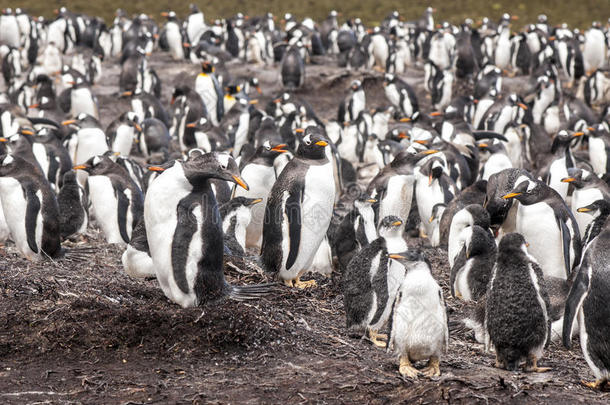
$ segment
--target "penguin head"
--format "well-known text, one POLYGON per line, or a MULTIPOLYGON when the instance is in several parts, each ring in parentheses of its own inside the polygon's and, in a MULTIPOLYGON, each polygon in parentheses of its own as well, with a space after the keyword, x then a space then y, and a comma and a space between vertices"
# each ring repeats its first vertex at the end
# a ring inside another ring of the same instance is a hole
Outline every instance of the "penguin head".
POLYGON ((516 186, 512 189, 512 191, 502 196, 503 199, 508 200, 513 198, 519 200, 520 203, 527 205, 533 204, 539 201, 541 195, 547 186, 538 181, 530 179, 524 176, 520 176, 515 183, 516 186))
POLYGON ((580 189, 588 185, 594 185, 599 182, 600 182, 600 178, 593 173, 585 169, 575 167, 573 168, 568 168, 568 177, 562 178, 560 182, 568 183, 574 186, 575 188, 580 189))
POLYGON ((430 186, 434 180, 438 180, 442 175, 445 169, 445 165, 443 159, 436 157, 431 157, 421 166, 420 171, 422 174, 427 175, 429 180, 428 183, 430 186))
MULTIPOLYGON (((603 123, 600 123, 593 126, 589 127, 588 128, 588 135, 594 137, 606 137, 610 136, 608 129, 603 123)), ((610 110, 609 109, 608 114, 610 114, 610 110)), ((610 105, 609 107, 606 108, 610 108, 610 105)))
POLYGON ((489 229, 490 228, 484 228, 478 225, 473 225, 465 243, 466 249, 466 258, 468 259, 478 255, 486 254, 496 250, 496 244, 495 239, 489 229))
POLYGON ((227 153, 213 152, 209 152, 189 159, 183 164, 183 168, 185 175, 189 182, 195 186, 201 185, 210 178, 215 178, 232 182, 247 190, 249 189, 248 185, 241 177, 239 168, 232 156, 227 153))
POLYGON ((316 126, 309 126, 304 131, 303 136, 300 140, 300 144, 297 151, 297 155, 304 158, 313 159, 324 159, 326 156, 326 147, 329 146, 329 140, 324 132, 323 128, 316 126))
POLYGON ((64 173, 62 187, 67 185, 70 184, 72 185, 77 184, 77 180, 76 171, 74 170, 69 170, 64 173))
POLYGON ((223 219, 231 213, 236 211, 245 209, 249 211, 253 206, 263 201, 263 198, 250 198, 239 196, 240 197, 235 197, 225 203, 219 208, 220 214, 223 219))
POLYGON ((577 208, 577 212, 581 213, 585 213, 591 215, 596 218, 601 215, 606 215, 610 214, 610 202, 602 199, 596 201, 586 206, 577 208))
POLYGON ((378 200, 374 198, 372 198, 369 194, 365 193, 360 194, 354 201, 354 207, 360 212, 365 209, 372 206, 378 202, 378 200))
POLYGON ((118 166, 109 156, 105 155, 98 155, 100 156, 95 156, 89 159, 84 163, 73 167, 74 170, 82 170, 88 173, 93 176, 100 175, 104 175, 117 171, 118 166))
POLYGON ((378 234, 382 237, 401 237, 403 232, 404 227, 404 223, 401 219, 396 216, 390 215, 382 219, 378 227, 378 234))
POLYGON ((9 152, 14 152, 24 148, 27 149, 31 149, 31 145, 33 141, 32 136, 35 132, 30 129, 20 127, 17 133, 5 138, 0 138, 0 142, 2 142, 9 152))
POLYGON ((10 154, 6 154, 4 155, 0 155, 0 177, 13 177, 23 172, 23 165, 26 163, 25 160, 17 156, 10 154))
MULTIPOLYGON (((528 244, 522 234, 515 232, 509 233, 503 236, 499 243, 498 248, 498 256, 522 256, 524 253, 527 254, 527 248, 528 244)), ((514 266, 507 266, 508 270, 514 266)))
POLYGON ((583 136, 585 132, 577 132, 564 130, 560 130, 557 134, 553 140, 551 148, 551 153, 554 153, 558 151, 564 151, 569 148, 572 142, 579 137, 583 136))
POLYGON ((355 80, 351 82, 350 89, 354 92, 358 91, 362 89, 362 84, 360 80, 355 80))
POLYGON ((432 208, 431 217, 429 218, 429 222, 431 223, 435 221, 439 221, 443 214, 447 206, 445 203, 436 203, 432 208))
POLYGON ((270 140, 266 139, 256 150, 256 155, 269 160, 272 161, 278 156, 289 151, 286 148, 287 144, 282 143, 276 144, 272 144, 270 140))
POLYGON ((205 117, 201 117, 200 119, 191 123, 187 123, 186 126, 188 128, 193 128, 197 132, 206 132, 212 129, 213 127, 210 121, 205 117))
POLYGON ((74 126, 78 128, 99 128, 100 126, 99 121, 92 116, 88 114, 84 113, 79 113, 75 118, 63 121, 61 125, 68 126, 74 126))
POLYGON ((215 69, 211 61, 205 60, 201 62, 202 73, 206 74, 210 74, 214 72, 216 70, 215 69))

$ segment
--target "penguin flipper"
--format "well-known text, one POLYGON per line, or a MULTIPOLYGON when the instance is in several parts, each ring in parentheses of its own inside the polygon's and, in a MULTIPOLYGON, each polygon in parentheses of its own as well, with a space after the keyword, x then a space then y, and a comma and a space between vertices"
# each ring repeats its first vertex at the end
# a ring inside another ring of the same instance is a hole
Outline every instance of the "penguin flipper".
POLYGON ((571 288, 566 301, 565 306, 562 337, 564 346, 569 349, 571 346, 571 342, 573 323, 576 316, 582 304, 588 293, 590 285, 590 275, 591 267, 588 262, 587 257, 585 259, 579 268, 578 273, 571 288))
POLYGON ((115 196, 117 199, 117 217, 120 234, 125 243, 129 243, 129 237, 127 233, 127 212, 129 208, 129 199, 123 190, 115 186, 115 196))
POLYGON ((40 211, 41 205, 38 197, 33 190, 24 188, 24 195, 26 199, 26 205, 25 222, 26 234, 27 242, 29 247, 33 252, 38 253, 38 249, 36 241, 36 232, 37 218, 40 211))
POLYGON ((453 267, 451 268, 450 279, 450 287, 452 296, 455 297, 455 289, 454 287, 457 274, 466 264, 466 246, 464 245, 455 259, 453 267))
POLYGON ((300 243, 302 222, 301 207, 304 194, 304 181, 295 181, 294 184, 293 189, 286 201, 284 209, 288 221, 289 229, 289 252, 286 264, 286 269, 289 270, 297 259, 300 243))
POLYGON ((558 218, 559 225, 561 230, 562 245, 566 275, 569 279, 571 273, 570 256, 570 246, 572 239, 571 234, 567 226, 566 222, 562 219, 558 218))
POLYGON ((192 198, 187 197, 180 201, 177 207, 177 221, 172 242, 171 251, 171 258, 174 278, 177 286, 187 295, 189 291, 189 285, 186 276, 186 264, 188 256, 188 246, 199 225, 197 220, 193 220, 197 217, 191 213, 195 210, 201 210, 199 203, 192 198))

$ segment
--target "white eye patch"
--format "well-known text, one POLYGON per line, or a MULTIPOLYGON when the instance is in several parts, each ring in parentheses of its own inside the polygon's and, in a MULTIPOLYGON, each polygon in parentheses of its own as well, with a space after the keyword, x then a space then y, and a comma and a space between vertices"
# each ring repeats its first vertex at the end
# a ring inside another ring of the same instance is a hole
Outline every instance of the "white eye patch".
POLYGON ((7 155, 3 161, 2 166, 6 166, 12 163, 13 163, 14 159, 11 155, 7 155))

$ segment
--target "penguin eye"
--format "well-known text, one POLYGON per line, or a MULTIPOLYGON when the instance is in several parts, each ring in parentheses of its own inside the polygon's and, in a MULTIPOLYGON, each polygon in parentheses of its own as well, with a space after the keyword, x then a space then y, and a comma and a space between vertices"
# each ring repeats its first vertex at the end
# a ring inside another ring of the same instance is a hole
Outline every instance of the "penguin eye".
POLYGON ((311 141, 309 139, 305 139, 307 140, 304 140, 304 143, 307 145, 311 145, 311 141))

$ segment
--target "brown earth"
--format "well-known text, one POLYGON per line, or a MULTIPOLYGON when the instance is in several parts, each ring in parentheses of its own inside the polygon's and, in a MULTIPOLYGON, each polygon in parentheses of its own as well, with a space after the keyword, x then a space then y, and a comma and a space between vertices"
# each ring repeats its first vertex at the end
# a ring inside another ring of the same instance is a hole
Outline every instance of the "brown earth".
MULTIPOLYGON (((119 247, 105 244, 99 232, 91 229, 81 246, 92 246, 97 250, 83 261, 27 262, 10 245, 2 249, 0 264, 0 403, 78 403, 121 404, 163 403, 382 403, 394 402, 425 403, 608 403, 610 396, 581 386, 580 379, 593 379, 577 344, 571 352, 552 343, 541 363, 553 370, 542 374, 513 373, 493 368, 494 357, 464 332, 451 333, 448 352, 441 362, 442 377, 433 379, 405 380, 399 374, 396 359, 364 340, 350 339, 345 332, 343 305, 338 274, 327 280, 316 275, 319 287, 304 291, 281 288, 267 298, 254 302, 221 301, 201 308, 183 309, 167 300, 155 282, 130 279, 121 268, 119 247)), ((337 101, 351 79, 363 75, 342 73, 337 69, 308 66, 308 85, 299 94, 310 101, 323 119, 335 115, 337 101)), ((126 100, 116 100, 118 67, 108 68, 102 84, 97 86, 104 125, 129 107, 126 100)), ((459 319, 462 305, 449 296, 446 251, 422 247, 431 261, 434 274, 444 289, 450 321, 459 319)), ((167 57, 155 55, 152 62, 164 78, 175 78, 164 85, 163 101, 167 104, 173 83, 191 78, 198 69, 190 65, 169 65, 167 57)), ((231 68, 232 74, 257 74, 265 92, 262 102, 269 100, 278 88, 276 70, 239 65, 231 68)), ((229 282, 239 284, 270 281, 242 262, 225 268, 229 282)), ((369 106, 385 103, 380 87, 381 73, 364 75, 369 106)), ((409 73, 408 81, 417 85, 421 96, 421 70, 409 73)), ((422 242, 413 238, 412 246, 422 242)))

